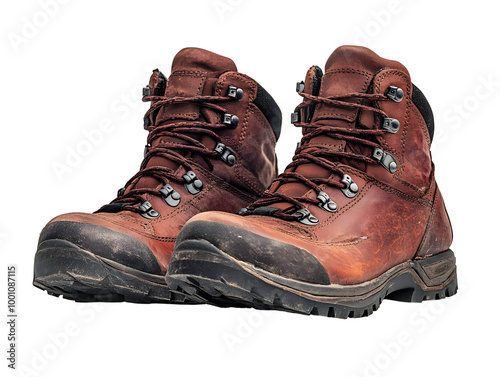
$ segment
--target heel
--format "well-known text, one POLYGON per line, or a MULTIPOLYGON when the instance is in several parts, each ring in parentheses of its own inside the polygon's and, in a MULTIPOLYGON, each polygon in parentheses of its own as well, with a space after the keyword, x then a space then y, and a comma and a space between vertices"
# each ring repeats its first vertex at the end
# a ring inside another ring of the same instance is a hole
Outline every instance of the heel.
POLYGON ((445 298, 456 294, 458 289, 456 267, 456 259, 452 250, 449 250, 427 258, 414 260, 410 262, 411 275, 404 277, 407 281, 405 288, 401 288, 390 293, 386 298, 397 301, 412 302, 421 302, 425 300, 436 300, 445 298))

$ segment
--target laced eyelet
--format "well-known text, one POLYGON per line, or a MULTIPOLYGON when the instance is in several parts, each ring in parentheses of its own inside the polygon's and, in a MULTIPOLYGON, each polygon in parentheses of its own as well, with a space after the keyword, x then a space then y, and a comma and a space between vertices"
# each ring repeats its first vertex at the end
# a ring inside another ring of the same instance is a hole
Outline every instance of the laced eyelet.
POLYGON ((400 127, 400 123, 397 119, 393 118, 386 117, 383 122, 382 127, 391 133, 397 133, 400 127))
POLYGON ((249 211, 248 208, 244 207, 242 208, 240 208, 237 212, 238 215, 242 215, 248 212, 249 211))
POLYGON ((294 112, 292 113, 291 114, 291 123, 294 124, 300 122, 300 116, 298 112, 294 112))
POLYGON ((385 151, 380 148, 374 148, 373 154, 372 157, 376 160, 387 170, 392 174, 393 174, 397 171, 398 165, 396 160, 392 155, 385 151))
POLYGON ((224 161, 227 165, 232 166, 236 163, 236 156, 234 150, 231 148, 222 143, 218 143, 214 149, 219 155, 222 161, 224 161))
POLYGON ((350 176, 346 174, 344 174, 341 183, 345 183, 345 187, 341 189, 345 196, 349 198, 352 198, 356 196, 359 190, 359 189, 358 185, 354 182, 350 176))
POLYGON ((398 103, 402 101, 404 97, 404 93, 403 89, 400 88, 393 85, 392 85, 387 88, 385 95, 393 101, 398 103))
POLYGON ((322 209, 332 213, 337 212, 338 207, 337 205, 325 192, 321 191, 317 196, 317 199, 321 202, 317 205, 322 209))
POLYGON ((165 202, 171 207, 175 207, 180 203, 181 199, 181 195, 176 191, 173 188, 170 184, 166 184, 159 190, 163 197, 165 202))
POLYGON ((149 85, 145 86, 147 87, 144 87, 142 92, 143 96, 143 97, 150 96, 151 92, 151 89, 149 85))
POLYGON ((192 171, 188 171, 184 176, 183 174, 183 178, 185 181, 185 186, 187 190, 190 194, 195 195, 199 193, 203 188, 203 184, 201 180, 197 178, 196 174, 192 171))
POLYGON ((150 123, 149 117, 145 117, 143 120, 144 123, 143 124, 144 129, 147 129, 145 128, 149 127, 150 123))
POLYGON ((151 146, 152 145, 146 144, 144 148, 144 155, 145 157, 147 153, 148 153, 151 146))
POLYGON ((231 98, 239 101, 243 98, 244 94, 244 91, 240 88, 230 85, 228 88, 228 91, 227 96, 231 98))
POLYGON ((226 112, 223 116, 223 123, 228 125, 232 128, 236 128, 238 126, 239 122, 239 118, 235 115, 227 113, 226 112))
POLYGON ((318 224, 319 223, 319 219, 318 219, 309 212, 310 211, 305 208, 303 208, 296 211, 293 216, 297 219, 296 220, 303 224, 313 226, 318 224))
POLYGON ((139 212, 144 218, 151 219, 155 219, 159 217, 160 213, 153 209, 151 204, 147 201, 144 201, 138 208, 140 212, 139 212))
POLYGON ((296 87, 296 89, 297 93, 301 93, 304 92, 305 88, 305 84, 304 81, 299 81, 301 82, 297 82, 296 87))

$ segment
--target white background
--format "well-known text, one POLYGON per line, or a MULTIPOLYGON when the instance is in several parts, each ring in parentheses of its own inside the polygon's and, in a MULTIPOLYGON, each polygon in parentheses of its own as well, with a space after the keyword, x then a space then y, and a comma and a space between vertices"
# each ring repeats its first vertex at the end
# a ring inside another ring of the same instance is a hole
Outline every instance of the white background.
POLYGON ((272 375, 385 376, 492 375, 496 374, 499 331, 497 285, 499 257, 498 243, 498 169, 500 76, 499 27, 498 11, 485 1, 300 1, 227 0, 187 1, 61 1, 49 8, 41 6, 50 0, 3 1, 0 9, 1 41, 0 148, 2 205, 0 223, 0 313, 6 313, 6 270, 8 264, 18 264, 19 314, 18 367, 24 366, 24 373, 7 369, 7 324, 0 325, 0 375, 65 376, 209 375, 222 376, 272 375), (460 290, 454 298, 417 305, 385 301, 377 313, 365 319, 346 320, 239 309, 219 309, 208 306, 109 304, 79 304, 52 297, 31 285, 33 262, 39 232, 52 217, 70 211, 93 211, 114 198, 116 192, 139 168, 146 136, 141 119, 148 106, 140 101, 140 90, 147 82, 151 70, 158 67, 168 75, 175 52, 186 46, 202 47, 232 58, 240 70, 260 82, 278 102, 285 116, 278 152, 281 171, 290 160, 300 133, 288 123, 289 114, 300 101, 294 88, 312 64, 323 66, 330 53, 341 44, 364 44, 386 58, 402 61, 433 107, 436 123, 436 134, 432 149, 438 181, 453 224, 460 290), (76 149, 90 132, 109 119, 114 126, 59 178, 53 164, 65 164, 69 151, 76 149))

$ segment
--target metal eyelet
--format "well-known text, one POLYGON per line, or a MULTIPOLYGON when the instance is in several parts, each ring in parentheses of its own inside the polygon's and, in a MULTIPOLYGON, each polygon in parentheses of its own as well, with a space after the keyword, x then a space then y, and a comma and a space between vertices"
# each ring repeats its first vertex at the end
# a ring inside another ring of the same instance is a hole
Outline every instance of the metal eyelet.
POLYGON ((318 224, 319 223, 319 219, 318 219, 309 212, 306 208, 302 208, 295 212, 293 216, 297 219, 296 220, 303 224, 313 226, 318 224))
POLYGON ((400 127, 400 123, 397 119, 393 118, 386 117, 383 122, 382 127, 391 133, 397 133, 400 127))
POLYGON ((386 96, 395 102, 399 103, 403 100, 404 96, 404 90, 400 88, 392 85, 387 88, 387 89, 385 93, 386 96))
POLYGON ((296 86, 296 90, 299 94, 300 93, 304 92, 305 88, 305 84, 304 81, 299 81, 301 82, 297 82, 296 86))
POLYGON ((359 189, 358 185, 354 182, 350 176, 346 174, 344 174, 341 183, 345 183, 345 187, 341 189, 345 196, 349 198, 352 198, 356 196, 359 190, 359 189))
POLYGON ((143 93, 143 97, 150 96, 151 94, 151 89, 149 85, 148 84, 145 88, 144 86, 142 93, 143 93))
POLYGON ((218 143, 214 149, 219 155, 222 161, 224 161, 227 165, 232 166, 236 163, 236 156, 234 150, 231 148, 222 143, 218 143))
POLYGON ((184 176, 183 174, 183 178, 185 181, 185 186, 187 190, 190 194, 195 195, 199 193, 203 188, 203 184, 201 180, 197 178, 196 174, 192 171, 188 171, 184 176))
POLYGON ((150 123, 149 117, 145 117, 143 120, 143 125, 144 129, 148 129, 146 128, 149 127, 150 123))
POLYGON ((165 202, 171 207, 175 207, 180 203, 181 199, 181 195, 176 191, 174 189, 170 184, 166 184, 159 190, 163 197, 165 202))
POLYGON ((317 196, 317 199, 321 202, 317 205, 321 208, 327 211, 332 213, 337 212, 338 207, 337 205, 325 192, 321 191, 317 196))
POLYGON ((244 95, 244 91, 240 88, 230 85, 228 88, 228 91, 227 96, 233 99, 240 100, 242 99, 244 95))
POLYGON ((392 155, 385 151, 380 148, 374 148, 373 154, 372 157, 376 160, 387 170, 392 174, 393 174, 397 171, 398 165, 396 160, 392 155))
POLYGON ((148 153, 151 146, 150 144, 146 144, 144 148, 144 155, 145 157, 147 153, 148 153))
POLYGON ((291 113, 291 123, 294 124, 299 122, 300 120, 300 116, 298 112, 295 112, 291 113))
POLYGON ((151 204, 147 201, 144 201, 138 208, 140 212, 141 216, 142 216, 148 219, 155 219, 159 217, 160 213, 153 209, 151 204))
POLYGON ((237 212, 238 215, 242 215, 248 212, 249 211, 248 208, 244 207, 242 208, 240 208, 237 212))
POLYGON ((235 115, 227 113, 223 115, 223 123, 228 125, 232 128, 236 128, 238 126, 239 122, 239 118, 235 115))

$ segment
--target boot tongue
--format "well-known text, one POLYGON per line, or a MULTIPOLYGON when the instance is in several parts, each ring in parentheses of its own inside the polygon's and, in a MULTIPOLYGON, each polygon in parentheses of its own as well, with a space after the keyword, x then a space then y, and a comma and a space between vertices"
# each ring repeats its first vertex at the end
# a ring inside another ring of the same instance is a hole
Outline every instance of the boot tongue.
MULTIPOLYGON (((381 70, 387 68, 400 70, 408 74, 406 68, 398 62, 382 58, 368 48, 357 46, 341 46, 334 51, 330 56, 325 65, 326 71, 324 77, 323 75, 319 96, 324 97, 333 97, 351 93, 366 93, 374 76, 381 70)), ((326 104, 320 104, 315 114, 313 121, 338 119, 345 122, 334 122, 336 126, 341 126, 348 127, 355 120, 359 110, 333 106, 326 104)), ((360 100, 352 99, 343 99, 347 102, 360 102, 360 100)))
POLYGON ((351 46, 347 45, 339 47, 331 54, 326 63, 325 66, 327 72, 336 69, 347 69, 367 72, 373 76, 379 71, 384 68, 395 69, 400 70, 407 74, 409 73, 402 64, 393 60, 384 59, 368 48, 359 46, 351 46))
MULTIPOLYGON (((319 97, 337 97, 352 93, 366 93, 374 77, 380 70, 388 68, 400 70, 408 74, 406 68, 398 62, 382 58, 368 48, 356 46, 341 46, 334 51, 327 60, 325 67, 325 73, 322 77, 319 92, 319 97)), ((316 104, 311 123, 336 127, 355 128, 359 114, 359 110, 346 107, 335 106, 324 103, 316 104)), ((316 148, 335 148, 342 151, 364 154, 361 146, 341 140, 336 140, 324 134, 311 139, 306 145, 316 148)), ((309 178, 327 178, 333 173, 315 164, 304 164, 297 167, 294 171, 309 178)), ((288 183, 280 186, 277 191, 290 196, 302 196, 311 189, 302 183, 288 183)), ((362 123, 372 128, 375 120, 372 112, 364 112, 362 123)), ((349 164, 359 169, 364 169, 364 164, 349 159, 349 164)), ((290 206, 287 202, 272 205, 284 210, 290 206)), ((341 98, 342 101, 361 103, 361 99, 341 98)), ((309 76, 309 70, 306 80, 309 76)))
MULTIPOLYGON (((164 95, 168 97, 188 97, 206 95, 213 95, 213 87, 219 76, 228 71, 238 71, 235 63, 230 59, 203 49, 195 48, 185 48, 177 53, 173 60, 171 74, 168 79, 164 95)), ((155 117, 155 125, 187 121, 205 120, 203 115, 200 111, 200 106, 192 103, 181 103, 161 107, 155 117)), ((164 157, 154 156, 149 161, 146 167, 161 166, 174 170, 178 168, 178 164, 164 157)), ((189 144, 185 141, 172 136, 164 136, 155 140, 152 147, 161 144, 167 146, 171 144, 189 144)), ((147 176, 137 181, 133 188, 147 188, 156 187, 160 182, 153 177, 147 176)), ((196 134, 188 134, 192 138, 200 139, 196 134)), ((204 165, 204 161, 200 158, 196 161, 204 165)), ((206 141, 201 138, 200 142, 206 141)))
MULTIPOLYGON (((223 73, 229 71, 237 71, 236 66, 232 60, 209 51, 197 48, 185 48, 177 53, 173 61, 171 74, 168 80, 165 95, 171 97, 187 97, 203 95, 212 95, 213 85, 218 77, 223 73)), ((162 107, 156 117, 156 124, 169 120, 177 119, 188 120, 197 120, 200 116, 200 110, 198 105, 186 103, 162 107)))
MULTIPOLYGON (((341 46, 334 51, 327 60, 325 67, 326 71, 321 80, 320 97, 339 97, 353 93, 367 93, 374 76, 381 70, 391 68, 401 70, 407 73, 406 68, 398 62, 382 58, 368 48, 357 46, 341 46)), ((355 128, 357 120, 366 127, 373 128, 375 123, 374 113, 370 111, 361 111, 357 109, 321 103, 316 108, 312 122, 334 127, 355 128)), ((328 148, 336 148, 342 151, 360 153, 360 144, 347 143, 342 140, 335 140, 325 135, 321 135, 309 141, 311 146, 321 146, 328 145, 328 148)), ((369 101, 353 98, 339 98, 343 102, 361 103, 369 105, 369 101)), ((355 168, 362 168, 361 164, 354 162, 355 168)))
POLYGON ((175 55, 172 64, 172 72, 185 70, 190 71, 197 71, 204 72, 214 77, 219 77, 222 73, 230 71, 237 71, 237 68, 235 64, 231 59, 203 49, 197 48, 184 48, 175 55))

